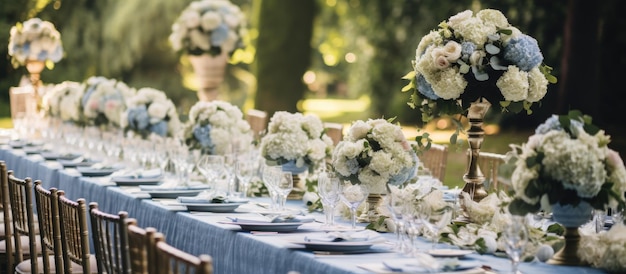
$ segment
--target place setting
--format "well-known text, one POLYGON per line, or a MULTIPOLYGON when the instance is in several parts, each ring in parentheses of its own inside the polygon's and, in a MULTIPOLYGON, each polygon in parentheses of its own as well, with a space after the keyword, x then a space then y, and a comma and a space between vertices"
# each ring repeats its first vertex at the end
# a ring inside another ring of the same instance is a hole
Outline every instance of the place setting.
POLYGON ((150 185, 154 185, 158 184, 163 180, 164 176, 162 170, 158 168, 153 169, 146 169, 130 170, 113 174, 110 180, 115 183, 119 186, 131 186, 150 185))
POLYGON ((318 252, 330 252, 347 254, 350 253, 356 254, 378 252, 389 252, 389 249, 371 249, 375 245, 383 244, 387 241, 378 233, 371 230, 361 230, 363 231, 351 232, 330 232, 310 234, 292 241, 290 243, 302 246, 307 250, 318 252))

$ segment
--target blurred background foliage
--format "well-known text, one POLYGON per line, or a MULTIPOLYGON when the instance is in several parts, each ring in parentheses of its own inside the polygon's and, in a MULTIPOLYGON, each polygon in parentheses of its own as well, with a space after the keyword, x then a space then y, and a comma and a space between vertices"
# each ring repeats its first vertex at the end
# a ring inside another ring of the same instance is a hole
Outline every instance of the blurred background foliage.
MULTIPOLYGON (((621 78, 625 72, 625 55, 619 54, 626 43, 626 33, 621 31, 626 23, 620 13, 626 5, 624 1, 610 0, 599 2, 576 1, 506 0, 324 0, 231 0, 242 8, 248 19, 247 47, 233 55, 222 90, 222 97, 246 109, 318 111, 323 119, 348 123, 353 120, 381 117, 397 117, 400 123, 421 126, 420 115, 406 105, 408 95, 399 91, 407 83, 400 78, 409 71, 418 41, 440 22, 465 9, 495 8, 503 11, 511 24, 537 39, 545 57, 544 62, 553 67, 559 83, 551 86, 548 94, 533 116, 505 114, 490 111, 489 120, 504 129, 533 128, 552 113, 564 113, 570 109, 579 109, 594 116, 596 123, 607 129, 618 149, 626 153, 620 109, 621 78), (281 49, 286 59, 281 65, 267 66, 280 60, 281 49), (294 54, 290 43, 298 43, 300 50, 294 54), (279 29, 280 22, 292 24, 279 29)), ((0 91, 0 116, 8 117, 9 87, 17 86, 26 72, 24 68, 12 68, 7 51, 10 26, 35 16, 53 22, 61 34, 66 55, 53 69, 42 72, 43 83, 54 84, 67 80, 82 81, 93 75, 119 79, 134 87, 152 87, 165 91, 184 114, 195 101, 193 72, 185 56, 173 52, 167 39, 173 22, 190 0, 161 0, 139 1, 111 0, 26 0, 22 1, 2 1, 0 12, 0 91)))

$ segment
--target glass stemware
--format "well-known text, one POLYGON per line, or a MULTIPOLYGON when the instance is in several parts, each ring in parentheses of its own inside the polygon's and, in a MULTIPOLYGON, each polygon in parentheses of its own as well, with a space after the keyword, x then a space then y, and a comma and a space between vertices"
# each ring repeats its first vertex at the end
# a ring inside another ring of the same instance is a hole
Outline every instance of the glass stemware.
POLYGON ((274 166, 267 165, 263 165, 261 172, 261 175, 263 183, 267 189, 271 200, 270 209, 273 210, 278 210, 279 200, 279 194, 276 189, 277 181, 282 173, 282 166, 278 165, 274 166))
POLYGON ((528 233, 527 228, 525 222, 525 217, 512 215, 509 215, 507 219, 507 223, 503 232, 506 248, 506 252, 511 260, 512 264, 511 273, 517 274, 522 272, 518 272, 518 266, 523 254, 525 246, 528 241, 528 233))
POLYGON ((453 208, 450 206, 445 206, 441 208, 435 209, 425 206, 421 208, 426 212, 422 213, 426 215, 427 220, 426 225, 429 230, 432 234, 432 250, 436 249, 436 246, 439 241, 440 237, 440 231, 450 223, 452 219, 453 212, 453 208))
POLYGON ((341 201, 349 207, 351 216, 351 226, 354 230, 356 227, 356 211, 359 206, 364 202, 368 195, 369 191, 367 187, 363 185, 359 184, 352 185, 351 183, 347 182, 340 185, 340 197, 341 201))
POLYGON ((252 178, 255 174, 256 170, 255 161, 257 159, 252 159, 248 158, 240 157, 235 164, 235 173, 238 179, 238 186, 235 190, 236 195, 244 198, 248 196, 247 195, 248 187, 252 178))
POLYGON ((334 213, 336 205, 340 201, 339 192, 339 184, 340 180, 335 174, 326 172, 321 172, 318 177, 318 190, 324 209, 326 220, 324 226, 329 227, 334 226, 334 213))
POLYGON ((197 163, 197 167, 201 174, 205 177, 210 188, 210 192, 202 192, 207 195, 215 194, 216 190, 216 186, 217 180, 222 174, 224 170, 224 157, 220 155, 202 155, 197 163))
POLYGON ((280 197, 280 201, 279 210, 281 211, 285 211, 285 205, 287 197, 289 194, 293 189, 293 177, 292 173, 287 171, 283 171, 278 181, 277 182, 276 189, 278 192, 280 197))
POLYGON ((395 230, 396 242, 394 249, 397 251, 403 251, 403 236, 405 228, 405 224, 402 213, 405 202, 401 199, 401 195, 402 189, 398 186, 388 184, 388 194, 386 198, 386 205, 395 226, 395 230))

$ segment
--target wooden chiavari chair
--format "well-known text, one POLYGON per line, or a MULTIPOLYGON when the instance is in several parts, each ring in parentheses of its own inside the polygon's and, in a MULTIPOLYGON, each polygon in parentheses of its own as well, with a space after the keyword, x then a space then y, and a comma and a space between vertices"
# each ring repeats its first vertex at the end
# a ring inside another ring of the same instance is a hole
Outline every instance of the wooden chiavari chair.
POLYGON ((126 225, 128 237, 129 252, 131 271, 134 274, 148 274, 157 273, 156 266, 151 262, 155 262, 153 250, 150 246, 154 246, 155 237, 154 236, 157 232, 155 228, 148 227, 144 229, 138 226, 135 219, 130 218, 126 220, 126 225))
POLYGON ((6 164, 4 161, 0 161, 0 188, 1 202, 3 206, 3 217, 4 239, 0 243, 0 263, 1 263, 0 270, 4 273, 11 273, 13 270, 13 246, 12 231, 9 194, 8 191, 8 172, 6 164))
MULTIPOLYGON (((33 187, 32 181, 29 177, 22 179, 18 178, 13 175, 13 171, 8 171, 8 189, 10 204, 12 224, 11 231, 13 238, 12 248, 13 254, 8 253, 10 262, 8 265, 8 273, 12 273, 16 264, 32 257, 36 257, 41 249, 38 238, 36 234, 34 218, 32 193, 33 187)), ((37 260, 30 260, 30 270, 34 272, 37 268, 37 260)))
POLYGON ((89 204, 89 210, 92 232, 92 237, 94 245, 98 271, 100 273, 115 273, 126 274, 131 272, 130 267, 130 261, 127 228, 126 221, 128 217, 128 212, 121 211, 116 215, 104 212, 98 209, 98 204, 94 202, 89 204))
POLYGON ((64 191, 58 190, 59 218, 61 226, 60 232, 61 232, 62 251, 65 273, 98 273, 96 258, 90 253, 89 238, 89 233, 87 219, 87 207, 85 199, 80 198, 75 201, 66 197, 64 191))
POLYGON ((501 190, 506 190, 506 186, 501 186, 500 183, 501 183, 498 177, 498 172, 499 166, 505 162, 506 156, 501 154, 486 152, 480 152, 478 160, 478 164, 485 177, 486 189, 501 190))
POLYGON ((423 163, 424 167, 426 167, 431 173, 433 177, 438 178, 442 182, 444 181, 447 163, 448 153, 448 145, 438 144, 432 143, 430 149, 426 150, 421 154, 419 158, 423 163))
POLYGON ((157 268, 157 274, 181 274, 185 273, 208 274, 213 274, 212 259, 209 255, 196 256, 183 251, 166 243, 164 235, 160 233, 156 233, 154 237, 155 238, 154 242, 155 256, 157 268))

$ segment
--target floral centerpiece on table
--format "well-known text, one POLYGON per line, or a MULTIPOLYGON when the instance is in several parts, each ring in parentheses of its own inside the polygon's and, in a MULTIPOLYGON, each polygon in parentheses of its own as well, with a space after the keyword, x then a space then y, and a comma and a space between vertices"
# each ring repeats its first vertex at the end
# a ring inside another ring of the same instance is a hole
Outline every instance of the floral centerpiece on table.
POLYGON ((579 250, 579 257, 593 266, 604 269, 612 273, 626 273, 626 226, 621 223, 616 223, 609 231, 600 233, 590 233, 586 235, 582 235, 579 250))
POLYGON ((83 110, 84 116, 88 119, 91 124, 98 126, 110 124, 116 126, 120 125, 122 113, 126 110, 126 100, 134 95, 135 90, 130 88, 123 82, 113 79, 109 79, 102 77, 93 76, 86 80, 86 92, 82 99, 83 110))
POLYGON ((591 124, 591 117, 582 115, 579 111, 572 111, 567 115, 560 116, 554 115, 536 129, 535 134, 529 137, 528 142, 520 146, 511 146, 515 149, 509 153, 510 161, 515 165, 511 178, 512 186, 515 196, 509 207, 512 213, 520 215, 536 212, 542 210, 551 211, 551 205, 555 204, 576 206, 583 202, 588 202, 594 209, 605 210, 609 208, 624 208, 626 200, 626 169, 623 162, 618 153, 608 148, 611 139, 603 131, 591 124))
POLYGON ((162 136, 174 136, 178 131, 180 127, 180 123, 175 106, 171 100, 167 98, 166 94, 162 91, 152 88, 145 87, 138 90, 136 94, 127 100, 127 110, 122 114, 120 126, 125 130, 134 132, 144 138, 148 137, 152 133, 162 136))
POLYGON ((418 158, 407 141, 400 127, 384 119, 370 119, 366 121, 359 120, 353 123, 344 139, 338 143, 332 154, 332 164, 336 172, 341 179, 349 181, 353 184, 365 184, 369 189, 370 193, 386 193, 386 187, 388 183, 396 185, 404 183, 415 175, 418 158))
POLYGON ((505 16, 498 10, 484 9, 475 14, 469 10, 461 12, 440 23, 437 30, 432 31, 421 39, 417 47, 412 71, 405 76, 410 82, 402 91, 413 91, 408 103, 411 107, 419 109, 422 114, 422 121, 427 122, 434 118, 449 115, 465 115, 470 104, 483 98, 492 103, 498 102, 503 109, 519 113, 523 108, 530 114, 533 103, 540 101, 546 93, 548 83, 556 83, 556 78, 550 74, 552 69, 543 64, 543 56, 535 39, 525 34, 510 24, 505 16))
POLYGON ((83 113, 83 108, 81 102, 85 92, 85 85, 79 82, 65 81, 55 85, 46 92, 42 99, 43 110, 51 117, 58 118, 66 122, 72 122, 79 125, 83 125, 86 123, 86 119, 83 113))
POLYGON ((329 156, 333 145, 331 138, 325 134, 324 126, 321 120, 316 116, 308 114, 304 115, 301 113, 291 113, 284 111, 278 111, 271 117, 268 127, 268 131, 266 135, 262 137, 260 145, 261 153, 268 163, 282 165, 285 170, 286 165, 290 169, 296 170, 301 172, 307 169, 313 169, 324 162, 327 156, 329 156))
POLYGON ((182 51, 192 55, 200 55, 204 53, 208 53, 212 55, 219 55, 222 53, 230 54, 235 50, 243 46, 241 37, 243 36, 245 21, 245 17, 239 7, 226 0, 202 0, 191 2, 182 12, 180 16, 172 26, 172 32, 169 39, 174 50, 178 51, 182 51))
POLYGON ((186 144, 190 149, 197 149, 208 154, 218 154, 222 155, 230 152, 232 145, 237 145, 239 150, 247 150, 253 142, 253 136, 250 126, 244 118, 242 111, 236 106, 224 101, 199 101, 190 108, 189 115, 189 120, 184 126, 183 133, 183 137, 186 144), (236 140, 237 144, 233 144, 236 140))
POLYGON ((12 57, 11 61, 14 66, 24 65, 29 61, 39 61, 48 62, 49 67, 54 63, 60 61, 63 56, 63 49, 60 34, 52 23, 48 21, 44 21, 39 18, 32 18, 22 23, 18 23, 10 29, 10 38, 8 46, 8 54, 12 57))

